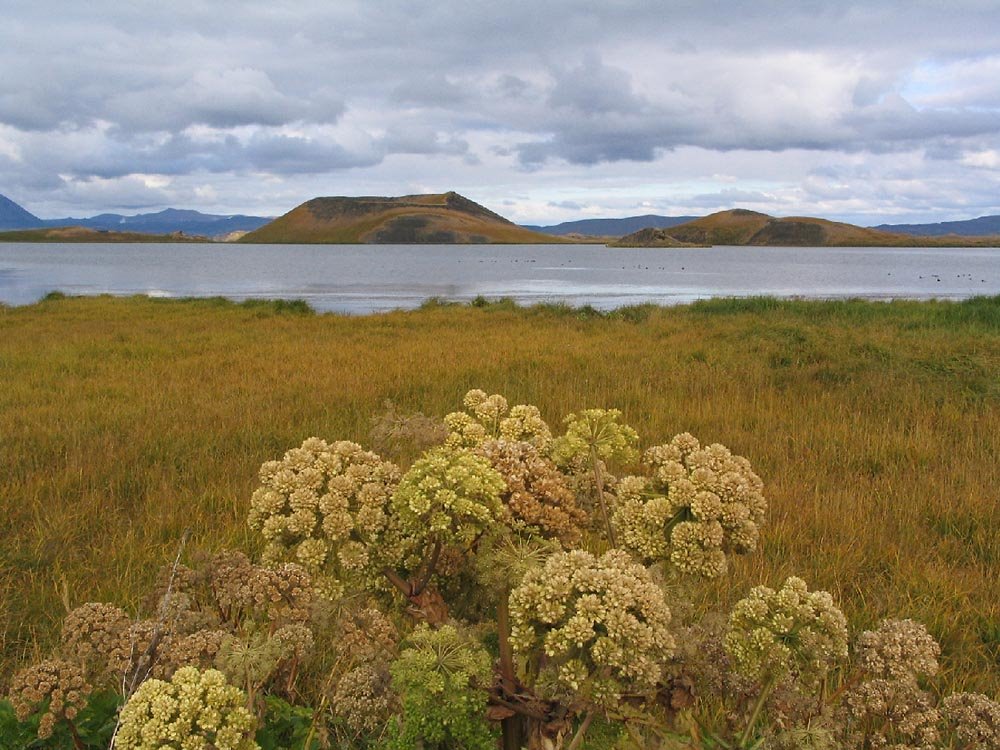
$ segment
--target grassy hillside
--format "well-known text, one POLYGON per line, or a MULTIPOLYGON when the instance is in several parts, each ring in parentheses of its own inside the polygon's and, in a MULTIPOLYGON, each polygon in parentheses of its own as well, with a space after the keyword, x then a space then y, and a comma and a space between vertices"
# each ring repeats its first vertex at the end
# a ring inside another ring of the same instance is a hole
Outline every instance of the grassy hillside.
POLYGON ((312 199, 259 229, 247 234, 239 241, 249 243, 376 243, 523 243, 530 244, 562 242, 558 238, 524 229, 455 192, 440 194, 393 197, 337 197, 312 199))
POLYGON ((59 227, 52 228, 21 230, 0 232, 0 242, 39 242, 49 243, 53 242, 86 243, 129 243, 204 242, 210 241, 205 237, 179 234, 156 235, 134 232, 122 232, 102 231, 81 227, 59 227))
POLYGON ((669 237, 682 243, 717 245, 813 246, 976 246, 994 247, 1000 246, 1000 237, 961 237, 957 236, 925 237, 891 233, 823 219, 807 217, 777 218, 742 208, 717 213, 673 227, 657 230, 656 235, 639 236, 639 233, 622 238, 617 244, 624 246, 663 246, 663 237, 669 237))
POLYGON ((184 528, 195 529, 189 550, 255 546, 245 520, 259 465, 312 435, 370 443, 371 418, 391 398, 401 410, 441 415, 456 408, 467 388, 478 387, 538 406, 555 429, 564 413, 592 406, 619 407, 647 446, 685 430, 747 456, 764 480, 770 505, 759 552, 736 560, 731 575, 708 588, 712 596, 731 604, 757 583, 777 584, 792 572, 833 593, 855 627, 867 627, 886 615, 923 620, 944 648, 939 688, 1000 691, 1000 543, 996 530, 1000 468, 1000 297, 963 303, 718 301, 665 309, 640 307, 604 317, 585 309, 441 306, 360 318, 311 314, 302 304, 102 298, 51 298, 34 306, 0 309, 0 597, 0 693, 15 665, 53 642, 66 606, 93 600, 117 601, 136 611, 159 566, 172 558, 184 528))

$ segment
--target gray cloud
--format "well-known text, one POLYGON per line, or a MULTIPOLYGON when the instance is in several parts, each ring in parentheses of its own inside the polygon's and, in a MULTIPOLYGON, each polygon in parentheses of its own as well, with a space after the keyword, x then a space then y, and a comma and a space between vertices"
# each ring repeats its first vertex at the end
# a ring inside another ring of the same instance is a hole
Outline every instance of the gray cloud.
POLYGON ((936 192, 943 212, 964 205, 1000 209, 995 198, 1000 147, 1000 6, 987 0, 839 2, 764 0, 735 8, 728 0, 666 5, 639 0, 511 0, 507 3, 434 2, 415 10, 405 1, 274 4, 262 0, 130 5, 101 0, 59 8, 11 0, 0 29, 0 191, 19 191, 45 206, 78 199, 89 189, 109 200, 125 200, 130 186, 144 184, 141 201, 187 199, 205 208, 225 190, 237 190, 248 201, 278 202, 325 183, 382 186, 381 192, 399 192, 392 185, 465 184, 491 196, 494 184, 513 192, 550 191, 531 201, 515 201, 518 212, 571 212, 574 205, 621 207, 651 200, 689 206, 718 199, 763 203, 767 196, 798 207, 848 212, 907 209, 899 195, 931 212, 936 192), (815 170, 854 164, 865 162, 869 175, 826 177, 815 170), (238 190, 239 179, 269 178, 263 199, 238 190), (578 188, 596 192, 567 199, 558 191, 578 188), (149 187, 149 174, 169 179, 169 187, 149 187), (715 184, 718 173, 730 174, 737 184, 715 184), (686 184, 667 171, 683 164, 686 184))

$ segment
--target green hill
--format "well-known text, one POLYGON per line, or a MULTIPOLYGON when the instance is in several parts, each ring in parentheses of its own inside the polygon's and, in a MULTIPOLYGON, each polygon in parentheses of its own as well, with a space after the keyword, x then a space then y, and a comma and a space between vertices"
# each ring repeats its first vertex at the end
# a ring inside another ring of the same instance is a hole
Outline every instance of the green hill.
POLYGON ((871 246, 1000 246, 1000 237, 963 237, 957 236, 923 237, 894 233, 811 217, 776 218, 765 214, 744 209, 734 209, 713 214, 669 228, 635 233, 616 241, 615 246, 669 247, 668 240, 695 245, 813 246, 844 247, 871 246))
POLYGON ((417 195, 397 197, 328 197, 314 198, 238 240, 245 243, 400 244, 423 243, 446 244, 481 243, 533 244, 562 242, 559 238, 527 230, 455 192, 441 194, 417 195))

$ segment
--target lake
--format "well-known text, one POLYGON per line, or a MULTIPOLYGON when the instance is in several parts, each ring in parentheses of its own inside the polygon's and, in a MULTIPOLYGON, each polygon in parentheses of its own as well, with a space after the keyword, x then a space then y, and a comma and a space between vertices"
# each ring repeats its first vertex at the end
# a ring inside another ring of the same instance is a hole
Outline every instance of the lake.
POLYGON ((480 296, 488 298, 510 297, 522 304, 557 302, 607 309, 647 302, 669 305, 706 298, 764 295, 807 298, 954 299, 1000 294, 1000 248, 850 248, 726 247, 679 249, 613 249, 598 245, 274 245, 207 244, 68 244, 4 243, 0 245, 0 302, 10 305, 28 304, 55 290, 74 295, 222 296, 238 300, 249 298, 304 299, 316 310, 358 314, 416 307, 430 297, 466 302, 480 296))

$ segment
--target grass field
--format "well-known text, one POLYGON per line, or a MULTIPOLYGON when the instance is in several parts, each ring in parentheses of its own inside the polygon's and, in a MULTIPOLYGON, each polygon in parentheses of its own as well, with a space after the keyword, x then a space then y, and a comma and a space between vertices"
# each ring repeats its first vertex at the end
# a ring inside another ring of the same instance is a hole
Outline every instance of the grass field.
POLYGON ((477 387, 538 406, 554 427, 566 412, 591 406, 618 407, 650 446, 684 430, 748 456, 765 482, 771 506, 760 552, 736 561, 732 574, 713 588, 712 596, 731 603, 756 583, 778 584, 792 572, 833 593, 855 627, 867 627, 886 615, 924 621, 945 649, 937 687, 1000 693, 1000 298, 948 303, 717 301, 670 309, 634 308, 611 316, 558 308, 518 309, 504 302, 477 307, 429 305, 419 311, 355 318, 314 314, 297 304, 56 297, 29 307, 0 310, 0 693, 15 665, 52 645, 66 606, 99 599, 136 607, 159 566, 172 557, 185 527, 194 528, 192 548, 253 547, 244 520, 259 465, 312 435, 367 443, 372 418, 389 398, 402 410, 441 415, 457 407, 467 389, 477 387))

